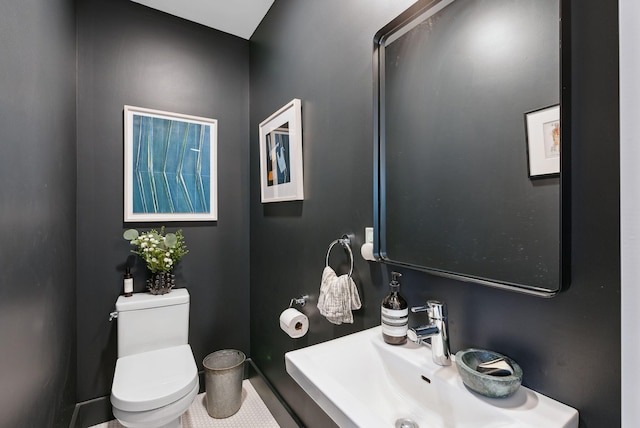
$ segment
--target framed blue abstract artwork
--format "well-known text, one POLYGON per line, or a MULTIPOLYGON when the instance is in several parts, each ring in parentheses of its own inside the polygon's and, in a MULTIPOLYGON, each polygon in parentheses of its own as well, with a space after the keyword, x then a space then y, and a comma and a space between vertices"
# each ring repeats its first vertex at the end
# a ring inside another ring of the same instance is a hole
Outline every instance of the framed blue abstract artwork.
POLYGON ((302 145, 301 105, 300 99, 294 99, 262 122, 259 127, 261 189, 261 199, 262 203, 298 200, 304 199, 303 184, 302 145))
POLYGON ((217 121, 213 119, 191 116, 131 106, 124 106, 125 167, 124 172, 124 222, 165 221, 217 221, 217 121))

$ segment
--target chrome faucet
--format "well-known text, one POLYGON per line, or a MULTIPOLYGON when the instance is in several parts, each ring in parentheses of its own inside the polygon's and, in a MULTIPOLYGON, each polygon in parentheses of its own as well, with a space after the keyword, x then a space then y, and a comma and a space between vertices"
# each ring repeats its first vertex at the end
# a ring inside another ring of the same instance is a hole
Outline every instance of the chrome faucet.
POLYGON ((448 330, 448 317, 446 304, 433 300, 428 300, 425 306, 412 307, 410 311, 414 313, 421 312, 427 312, 429 319, 429 324, 409 329, 407 333, 407 338, 412 341, 418 344, 424 344, 426 338, 431 338, 431 342, 432 356, 434 363, 444 366, 451 366, 451 361, 448 330))

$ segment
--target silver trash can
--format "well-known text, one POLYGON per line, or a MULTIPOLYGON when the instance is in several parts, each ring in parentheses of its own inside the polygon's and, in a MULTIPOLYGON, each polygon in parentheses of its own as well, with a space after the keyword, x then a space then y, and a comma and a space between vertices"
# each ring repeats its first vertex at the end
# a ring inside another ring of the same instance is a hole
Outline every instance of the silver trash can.
POLYGON ((242 351, 226 349, 217 351, 207 355, 203 361, 205 372, 206 406, 208 414, 212 417, 220 419, 229 417, 236 413, 241 407, 242 395, 242 383, 244 375, 244 364, 246 357, 242 351))

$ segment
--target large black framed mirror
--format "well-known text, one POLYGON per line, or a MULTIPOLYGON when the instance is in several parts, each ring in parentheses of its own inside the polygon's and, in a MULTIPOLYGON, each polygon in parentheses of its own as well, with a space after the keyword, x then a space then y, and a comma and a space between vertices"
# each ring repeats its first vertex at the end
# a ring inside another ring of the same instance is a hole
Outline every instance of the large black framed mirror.
POLYGON ((569 39, 569 0, 420 0, 379 31, 374 38, 375 115, 374 253, 381 261, 468 281, 550 298, 569 285, 569 152, 570 148, 569 39))

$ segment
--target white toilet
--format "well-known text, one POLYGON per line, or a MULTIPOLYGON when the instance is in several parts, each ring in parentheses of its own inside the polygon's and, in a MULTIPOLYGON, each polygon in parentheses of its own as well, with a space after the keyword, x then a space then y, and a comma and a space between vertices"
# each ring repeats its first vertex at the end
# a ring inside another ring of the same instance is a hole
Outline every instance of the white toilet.
POLYGON ((181 428, 181 415, 188 409, 199 390, 198 372, 191 348, 188 344, 189 306, 189 295, 186 289, 175 289, 164 295, 154 295, 146 293, 137 293, 130 297, 120 296, 116 303, 118 334, 118 355, 112 387, 111 401, 115 418, 125 427, 138 428, 181 428))

